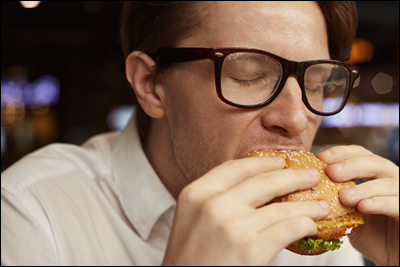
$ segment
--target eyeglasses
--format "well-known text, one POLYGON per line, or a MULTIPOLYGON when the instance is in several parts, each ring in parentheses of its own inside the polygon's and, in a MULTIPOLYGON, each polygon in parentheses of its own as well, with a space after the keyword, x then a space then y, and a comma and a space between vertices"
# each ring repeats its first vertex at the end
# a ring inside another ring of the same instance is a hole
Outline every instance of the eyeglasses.
POLYGON ((238 48, 164 48, 151 55, 161 65, 208 59, 214 62, 216 90, 218 97, 224 102, 234 107, 252 109, 261 108, 271 103, 279 94, 284 86, 289 75, 296 75, 302 92, 302 101, 310 111, 318 115, 327 116, 336 114, 344 108, 353 87, 359 86, 359 68, 339 61, 331 60, 316 60, 300 62, 291 61, 265 51, 256 49, 238 48))

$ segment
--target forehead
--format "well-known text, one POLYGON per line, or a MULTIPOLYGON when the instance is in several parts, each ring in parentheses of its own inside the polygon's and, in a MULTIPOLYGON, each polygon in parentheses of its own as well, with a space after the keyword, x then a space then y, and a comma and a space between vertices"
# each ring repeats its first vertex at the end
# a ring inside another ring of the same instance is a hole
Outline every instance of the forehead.
POLYGON ((280 1, 276 2, 270 1, 248 1, 240 2, 219 1, 211 3, 209 7, 210 14, 207 20, 205 20, 197 32, 180 43, 179 46, 210 47, 242 47, 262 49, 289 59, 297 61, 303 61, 307 60, 329 58, 328 43, 325 22, 322 12, 316 2, 305 1, 280 1))

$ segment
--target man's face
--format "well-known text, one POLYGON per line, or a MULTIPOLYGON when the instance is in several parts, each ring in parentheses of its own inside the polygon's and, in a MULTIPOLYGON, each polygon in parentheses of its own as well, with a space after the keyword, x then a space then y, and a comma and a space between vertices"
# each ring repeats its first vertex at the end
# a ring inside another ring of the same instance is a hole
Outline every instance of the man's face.
MULTIPOLYGON (((191 181, 199 177, 212 168, 227 160, 243 158, 248 153, 257 149, 274 149, 309 150, 319 125, 321 117, 313 114, 303 105, 300 87, 294 75, 289 77, 281 93, 271 104, 259 109, 240 109, 227 105, 218 98, 215 87, 214 68, 211 59, 177 64, 173 66, 164 84, 164 99, 166 111, 165 124, 169 131, 173 164, 177 168, 191 181)), ((324 18, 316 2, 224 2, 212 3, 209 8, 211 15, 195 34, 179 43, 178 47, 197 47, 212 48, 231 47, 254 48, 270 52, 290 60, 301 61, 329 58, 326 28, 324 18)))

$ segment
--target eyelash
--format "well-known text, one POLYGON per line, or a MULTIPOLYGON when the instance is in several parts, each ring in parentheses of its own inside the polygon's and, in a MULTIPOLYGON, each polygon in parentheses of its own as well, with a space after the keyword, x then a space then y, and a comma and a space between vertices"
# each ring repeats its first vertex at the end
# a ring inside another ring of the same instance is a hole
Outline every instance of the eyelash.
POLYGON ((251 80, 242 80, 236 79, 232 77, 231 77, 233 81, 242 85, 245 86, 255 85, 256 84, 261 83, 264 78, 258 78, 251 80))

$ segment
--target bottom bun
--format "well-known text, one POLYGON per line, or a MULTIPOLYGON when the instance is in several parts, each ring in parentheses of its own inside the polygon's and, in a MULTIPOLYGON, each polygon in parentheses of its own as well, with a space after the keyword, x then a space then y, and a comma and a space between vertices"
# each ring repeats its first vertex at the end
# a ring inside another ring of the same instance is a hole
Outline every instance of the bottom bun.
POLYGON ((319 255, 324 253, 328 251, 329 250, 325 250, 319 247, 315 248, 313 251, 309 252, 307 250, 300 247, 294 244, 292 244, 285 248, 288 250, 293 252, 297 254, 304 255, 319 255))

